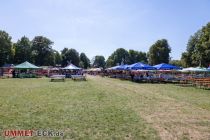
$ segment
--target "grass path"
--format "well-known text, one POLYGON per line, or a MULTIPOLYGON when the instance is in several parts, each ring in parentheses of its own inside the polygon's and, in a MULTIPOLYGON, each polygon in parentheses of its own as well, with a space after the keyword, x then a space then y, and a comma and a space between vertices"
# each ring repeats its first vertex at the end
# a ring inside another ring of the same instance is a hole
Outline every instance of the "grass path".
MULTIPOLYGON (((60 82, 51 82, 47 79, 0 79, 0 131, 7 129, 47 129, 60 130, 64 131, 65 135, 64 139, 120 139, 131 139, 133 140, 146 139, 150 140, 155 139, 172 140, 176 139, 180 140, 185 139, 210 139, 210 91, 186 87, 184 88, 168 84, 141 84, 115 79, 96 77, 88 77, 88 82, 76 82, 72 81, 60 82)), ((38 139, 36 137, 31 139, 38 139)))
POLYGON ((196 88, 178 87, 173 85, 167 84, 140 84, 128 82, 127 81, 119 82, 119 80, 111 79, 105 79, 107 87, 111 89, 122 89, 116 93, 129 98, 128 105, 130 107, 141 117, 145 119, 149 123, 157 130, 161 138, 165 140, 184 139, 196 139, 194 140, 203 139, 210 139, 210 93, 208 90, 194 89, 196 88))

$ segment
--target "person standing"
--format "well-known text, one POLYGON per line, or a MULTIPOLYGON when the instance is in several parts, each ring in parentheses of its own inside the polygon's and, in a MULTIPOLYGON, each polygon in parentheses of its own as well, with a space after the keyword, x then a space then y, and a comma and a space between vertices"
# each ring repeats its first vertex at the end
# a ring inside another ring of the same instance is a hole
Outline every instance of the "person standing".
POLYGON ((15 78, 16 78, 16 71, 14 69, 12 72, 12 77, 15 78))

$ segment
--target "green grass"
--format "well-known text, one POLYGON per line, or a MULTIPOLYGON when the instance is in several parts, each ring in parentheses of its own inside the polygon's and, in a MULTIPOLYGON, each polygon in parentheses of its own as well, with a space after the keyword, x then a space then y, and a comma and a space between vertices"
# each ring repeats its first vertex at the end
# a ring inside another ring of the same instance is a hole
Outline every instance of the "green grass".
MULTIPOLYGON (((58 130, 64 132, 64 139, 120 139, 130 139, 134 140, 147 139, 149 140, 154 139, 210 139, 210 90, 197 89, 188 87, 180 87, 169 84, 140 84, 114 79, 95 77, 88 77, 88 81, 75 82, 70 80, 63 82, 49 82, 49 79, 0 79, 0 131, 11 129, 31 129, 58 130)), ((37 137, 33 137, 32 139, 37 139, 37 137)))

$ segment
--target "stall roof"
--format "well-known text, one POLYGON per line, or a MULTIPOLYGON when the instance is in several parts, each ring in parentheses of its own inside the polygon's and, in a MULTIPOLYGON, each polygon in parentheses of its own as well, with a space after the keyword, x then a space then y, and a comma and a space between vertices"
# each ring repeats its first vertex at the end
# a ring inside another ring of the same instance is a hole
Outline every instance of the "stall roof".
POLYGON ((1 67, 4 68, 13 68, 15 66, 12 64, 5 64, 1 67))
POLYGON ((158 70, 177 70, 182 69, 180 67, 169 64, 163 63, 159 64, 152 67, 158 68, 156 69, 158 70))
POLYGON ((93 68, 85 70, 88 71, 92 71, 99 72, 103 70, 100 68, 93 68))
POLYGON ((139 62, 137 63, 135 63, 127 66, 127 69, 132 70, 142 70, 140 69, 145 70, 154 70, 157 68, 150 66, 150 65, 139 62))
POLYGON ((209 69, 198 67, 188 67, 190 68, 185 68, 179 71, 184 72, 207 72, 208 70, 209 69))
POLYGON ((20 64, 15 66, 14 68, 17 69, 41 69, 41 68, 30 63, 26 61, 26 62, 20 64))
POLYGON ((71 64, 61 69, 68 70, 78 70, 82 69, 72 64, 71 64))

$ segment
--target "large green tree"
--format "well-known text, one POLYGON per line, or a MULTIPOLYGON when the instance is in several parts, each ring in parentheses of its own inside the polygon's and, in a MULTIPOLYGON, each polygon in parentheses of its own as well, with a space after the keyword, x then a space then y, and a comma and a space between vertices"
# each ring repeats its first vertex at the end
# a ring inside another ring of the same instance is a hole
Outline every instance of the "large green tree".
POLYGON ((106 66, 109 67, 114 66, 118 64, 118 65, 121 64, 128 64, 129 62, 129 55, 128 51, 123 48, 119 48, 111 54, 108 58, 106 64, 107 62, 106 66))
POLYGON ((0 30, 0 66, 1 66, 6 63, 12 63, 12 62, 14 55, 13 50, 13 46, 11 40, 11 38, 7 32, 3 31, 0 30))
POLYGON ((148 55, 149 64, 154 65, 162 63, 169 63, 170 57, 169 53, 171 52, 171 49, 169 45, 167 40, 165 39, 161 39, 163 40, 159 40, 155 42, 156 43, 152 45, 149 50, 148 55))
POLYGON ((56 62, 55 55, 55 51, 52 49, 46 56, 43 60, 44 61, 43 65, 48 66, 55 66, 56 62))
POLYGON ((55 65, 55 61, 54 50, 52 48, 53 42, 49 39, 45 37, 41 36, 36 36, 32 41, 32 53, 34 61, 35 64, 41 66, 55 65))
POLYGON ((101 67, 104 68, 106 63, 105 64, 105 60, 104 56, 98 55, 94 57, 93 60, 93 64, 92 62, 93 67, 97 68, 101 67))
POLYGON ((140 51, 130 50, 128 51, 129 55, 129 64, 131 64, 139 62, 147 63, 147 58, 146 53, 140 51))
POLYGON ((80 56, 80 64, 79 62, 80 67, 87 69, 89 66, 90 68, 90 61, 86 55, 84 54, 86 53, 81 53, 80 56))
POLYGON ((193 66, 192 63, 192 61, 189 53, 185 52, 183 52, 181 58, 181 63, 183 67, 188 67, 193 66))
POLYGON ((15 46, 15 50, 14 63, 19 64, 17 63, 21 63, 25 61, 31 61, 32 56, 30 55, 32 55, 31 52, 31 43, 29 39, 27 37, 23 36, 20 40, 16 41, 18 42, 14 44, 15 46))
POLYGON ((65 48, 61 51, 62 61, 62 66, 66 66, 71 63, 77 66, 79 66, 79 59, 80 61, 79 57, 79 53, 74 49, 71 49, 65 48))
POLYGON ((55 64, 57 65, 61 65, 62 61, 62 59, 61 55, 58 51, 54 50, 55 58, 55 64))
POLYGON ((182 56, 181 60, 185 67, 194 66, 202 66, 207 67, 210 63, 210 21, 207 25, 202 27, 203 28, 199 30, 192 36, 191 36, 188 42, 186 52, 183 53, 182 56))

